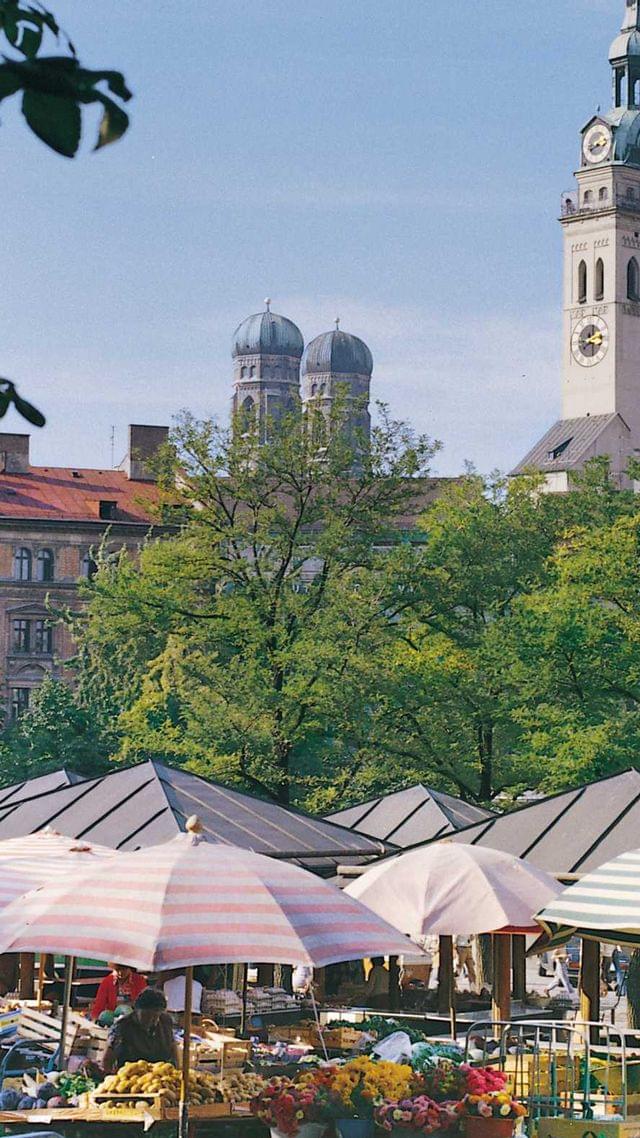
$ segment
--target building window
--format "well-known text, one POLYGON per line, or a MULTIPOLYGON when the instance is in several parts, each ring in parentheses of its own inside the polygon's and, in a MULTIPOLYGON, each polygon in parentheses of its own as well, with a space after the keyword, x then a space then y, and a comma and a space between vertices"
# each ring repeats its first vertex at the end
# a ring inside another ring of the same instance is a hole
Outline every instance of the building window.
POLYGON ((634 256, 628 261, 627 272, 627 295, 630 300, 637 301, 640 297, 640 274, 638 262, 634 256))
POLYGON ((256 366, 252 365, 250 368, 250 377, 253 378, 256 376, 256 366))
POLYGON ((54 560, 53 553, 50 549, 42 549, 38 551, 36 562, 36 572, 37 580, 41 582, 53 581, 54 560))
POLYGON ((316 396, 317 392, 317 385, 318 384, 314 383, 311 386, 311 397, 316 396))
POLYGON ((22 687, 11 688, 11 710, 12 718, 17 719, 22 713, 28 709, 29 705, 30 689, 22 687))
POLYGON ((98 571, 97 564, 90 552, 86 552, 83 557, 81 563, 81 575, 91 581, 98 571))
POLYGON ((578 269, 578 304, 585 304, 587 300, 587 267, 586 263, 583 259, 579 264, 578 269))
POLYGON ((28 653, 30 650, 30 639, 31 623, 29 620, 20 618, 13 621, 13 652, 28 653))
POLYGON ((50 655, 52 652, 52 629, 46 620, 37 620, 35 623, 34 650, 36 654, 50 655))
POLYGON ((551 460, 556 460, 562 456, 568 449, 572 441, 572 437, 570 437, 548 452, 548 458, 551 460))
POLYGON ((99 500, 99 516, 101 520, 113 520, 116 514, 117 502, 112 500, 99 500))
POLYGON ((608 189, 605 187, 601 187, 599 191, 599 202, 606 202, 608 199, 608 189))
POLYGON ((588 190, 584 192, 583 199, 583 204, 586 206, 590 206, 593 202, 594 195, 592 190, 588 190))
POLYGON ((594 297, 596 301, 601 301, 604 296, 604 261, 600 258, 596 261, 595 274, 595 286, 594 297))
POLYGON ((30 550, 25 547, 21 547, 16 550, 14 558, 14 576, 16 580, 25 581, 31 580, 32 570, 32 556, 30 550))
POLYGON ((246 378, 248 374, 248 370, 247 366, 242 366, 241 368, 240 375, 241 373, 241 378, 246 378))

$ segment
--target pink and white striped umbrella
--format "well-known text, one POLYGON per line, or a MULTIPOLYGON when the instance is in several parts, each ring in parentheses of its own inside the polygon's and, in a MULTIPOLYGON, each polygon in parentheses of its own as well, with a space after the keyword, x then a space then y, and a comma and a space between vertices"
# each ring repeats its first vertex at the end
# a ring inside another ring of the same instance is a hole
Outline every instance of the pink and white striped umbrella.
POLYGON ((34 834, 0 841, 0 910, 25 893, 50 882, 66 880, 94 865, 101 864, 104 858, 119 856, 115 850, 99 845, 91 845, 83 841, 66 837, 51 829, 45 829, 34 834))
POLYGON ((168 843, 124 854, 64 882, 51 884, 22 897, 3 912, 0 921, 0 952, 38 951, 121 961, 146 972, 217 962, 235 963, 258 962, 318 966, 369 955, 397 955, 417 949, 390 925, 335 886, 298 867, 228 845, 208 843, 197 834, 181 834, 168 843))

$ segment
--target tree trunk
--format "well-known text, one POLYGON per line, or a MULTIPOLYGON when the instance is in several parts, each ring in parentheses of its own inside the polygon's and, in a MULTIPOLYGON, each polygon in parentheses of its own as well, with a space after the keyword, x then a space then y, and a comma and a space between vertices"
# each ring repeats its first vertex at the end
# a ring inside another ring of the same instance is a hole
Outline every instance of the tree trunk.
POLYGON ((627 1014, 629 1027, 637 1030, 640 1026, 640 949, 635 949, 631 956, 627 976, 627 1014))
POLYGON ((479 794, 481 801, 490 801, 493 793, 493 750, 494 746, 493 733, 493 725, 482 723, 478 729, 478 748, 480 764, 480 789, 479 794))

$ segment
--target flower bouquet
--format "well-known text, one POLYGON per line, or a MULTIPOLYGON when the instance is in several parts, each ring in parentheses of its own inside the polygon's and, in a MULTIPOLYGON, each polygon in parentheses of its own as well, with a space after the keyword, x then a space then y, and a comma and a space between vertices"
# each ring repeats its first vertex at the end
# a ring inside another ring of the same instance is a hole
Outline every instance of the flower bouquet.
POLYGON ((515 1128, 516 1121, 527 1113, 525 1107, 504 1090, 498 1093, 468 1094, 460 1104, 460 1114, 465 1118, 465 1130, 468 1138, 510 1138, 515 1128))
POLYGON ((467 1074, 470 1068, 456 1064, 448 1060, 436 1059, 436 1062, 422 1063, 419 1070, 425 1094, 437 1103, 462 1099, 469 1089, 467 1085, 467 1074))
POLYGON ((399 1101, 410 1097, 419 1084, 411 1066, 385 1061, 374 1061, 368 1057, 363 1056, 332 1069, 329 1081, 329 1097, 338 1130, 342 1138, 365 1138, 373 1132, 375 1109, 386 1100, 399 1101))
POLYGON ((325 1086, 308 1079, 300 1083, 295 1083, 285 1078, 278 1078, 272 1080, 263 1091, 251 1101, 251 1112, 270 1128, 274 1138, 321 1138, 330 1117, 327 1091, 325 1086))
POLYGON ((396 1138, 411 1138, 411 1135, 422 1136, 432 1135, 450 1129, 459 1123, 458 1103, 438 1103, 425 1095, 420 1095, 413 1098, 396 1101, 386 1101, 377 1108, 374 1115, 376 1124, 387 1132, 400 1132, 396 1138))

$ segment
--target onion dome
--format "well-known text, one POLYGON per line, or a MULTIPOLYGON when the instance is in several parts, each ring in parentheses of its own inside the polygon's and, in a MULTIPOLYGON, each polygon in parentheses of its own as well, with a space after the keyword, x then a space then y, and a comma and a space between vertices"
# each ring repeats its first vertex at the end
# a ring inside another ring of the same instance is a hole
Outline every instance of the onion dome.
POLYGON ((232 348, 232 358, 248 355, 270 355, 300 358, 303 354, 304 342, 299 328, 289 319, 270 311, 270 301, 266 301, 266 311, 248 317, 238 327, 233 335, 232 348))
POLYGON ((303 375, 326 374, 362 375, 370 376, 373 369, 373 360, 371 352, 365 343, 358 337, 340 330, 337 326, 335 330, 321 334, 308 344, 302 357, 301 370, 303 375))

